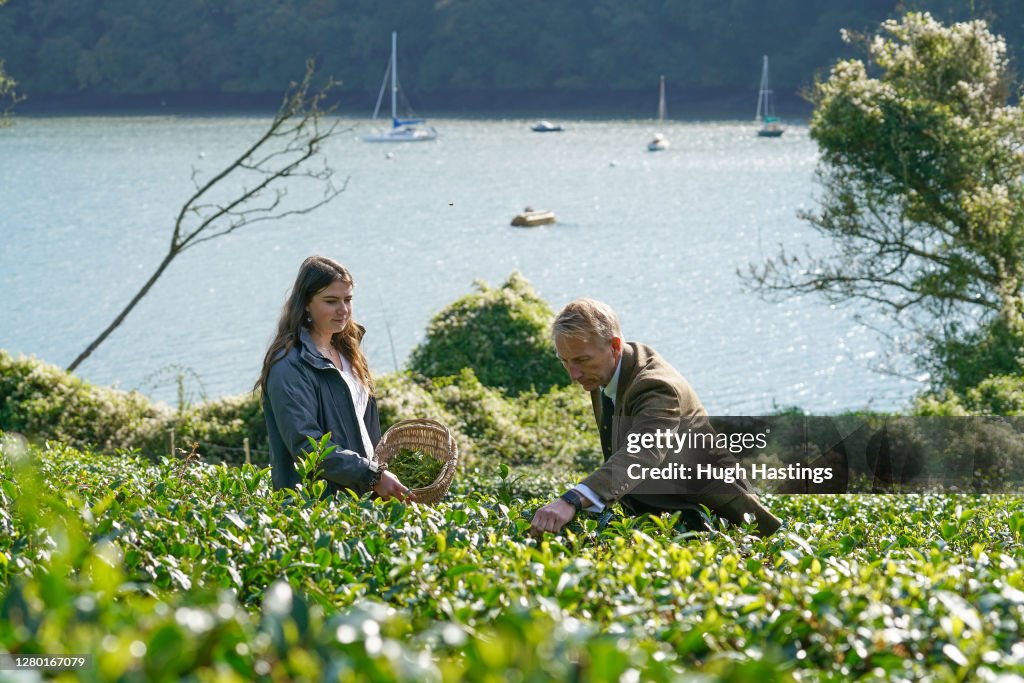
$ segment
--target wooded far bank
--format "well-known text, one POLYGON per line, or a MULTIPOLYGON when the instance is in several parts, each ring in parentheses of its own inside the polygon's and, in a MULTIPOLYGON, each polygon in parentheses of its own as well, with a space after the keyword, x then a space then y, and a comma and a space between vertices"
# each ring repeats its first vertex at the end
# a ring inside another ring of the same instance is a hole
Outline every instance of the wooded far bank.
POLYGON ((664 3, 659 0, 583 3, 566 0, 497 3, 478 0, 359 2, 355 0, 261 0, 210 3, 199 0, 54 0, 41 4, 16 0, 0 8, 0 59, 28 99, 18 109, 24 113, 72 108, 212 108, 274 107, 287 84, 301 75, 306 58, 315 57, 322 74, 342 81, 342 109, 361 115, 375 100, 389 55, 391 30, 399 33, 399 63, 403 86, 419 110, 440 113, 508 111, 530 115, 539 110, 642 116, 649 110, 660 74, 667 76, 671 117, 740 115, 756 95, 762 54, 770 55, 780 115, 802 117, 810 111, 799 95, 836 60, 854 53, 840 38, 840 29, 869 32, 885 19, 909 9, 926 9, 943 22, 983 17, 1006 40, 1012 56, 1024 42, 1024 25, 1014 19, 1014 0, 981 0, 968 4, 944 0, 903 3, 881 0, 852 5, 842 0, 781 0, 769 6, 753 0, 724 3, 664 3))

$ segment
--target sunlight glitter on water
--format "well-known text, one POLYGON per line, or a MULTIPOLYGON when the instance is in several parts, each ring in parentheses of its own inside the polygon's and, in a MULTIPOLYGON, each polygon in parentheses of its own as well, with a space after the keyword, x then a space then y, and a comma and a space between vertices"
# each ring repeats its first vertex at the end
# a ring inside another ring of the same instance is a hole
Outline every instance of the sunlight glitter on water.
MULTIPOLYGON (((349 186, 333 204, 311 215, 253 227, 182 254, 123 325, 79 370, 90 381, 136 388, 161 367, 176 363, 194 369, 211 397, 244 392, 252 386, 278 314, 302 258, 319 252, 346 263, 357 279, 356 317, 370 329, 365 344, 375 372, 389 372, 421 340, 430 317, 470 288, 477 277, 499 285, 513 269, 520 269, 555 310, 577 295, 605 299, 618 310, 628 337, 656 347, 691 381, 712 413, 752 413, 794 403, 815 411, 903 407, 919 386, 872 370, 882 349, 874 332, 853 320, 853 307, 832 307, 809 296, 770 304, 745 288, 736 273, 776 253, 779 242, 797 250, 819 241, 795 213, 814 205, 816 150, 804 127, 792 126, 781 140, 758 139, 750 122, 667 123, 659 129, 672 140, 672 149, 652 155, 645 150, 654 121, 564 121, 565 133, 537 135, 521 120, 436 120, 439 141, 405 146, 368 145, 358 139, 369 123, 361 121, 327 148, 329 160, 349 186), (556 211, 558 224, 530 230, 509 228, 509 219, 526 205, 556 211)), ((6 179, 0 188, 0 231, 6 243, 0 261, 1 348, 65 365, 115 316, 164 255, 174 217, 189 194, 192 167, 209 175, 260 132, 266 120, 249 118, 98 117, 20 119, 0 137, 6 179)), ((173 381, 142 388, 161 400, 174 400, 173 381)), ((886 329, 887 320, 862 310, 872 325, 886 329)))

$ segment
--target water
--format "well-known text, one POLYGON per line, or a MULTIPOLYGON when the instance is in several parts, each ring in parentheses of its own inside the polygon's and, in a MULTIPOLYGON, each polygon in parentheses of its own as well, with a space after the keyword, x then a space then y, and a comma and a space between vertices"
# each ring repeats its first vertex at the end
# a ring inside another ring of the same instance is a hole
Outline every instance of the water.
MULTIPOLYGON (((177 392, 170 365, 190 368, 189 385, 214 397, 247 391, 253 385, 286 294, 302 259, 317 252, 348 265, 356 279, 356 318, 369 328, 365 346, 375 373, 391 371, 423 337, 429 319, 446 304, 469 291, 477 277, 499 285, 514 268, 521 271, 555 310, 577 295, 605 299, 620 313, 626 337, 653 345, 688 378, 713 414, 746 414, 794 404, 816 411, 904 407, 919 385, 874 371, 883 351, 875 332, 854 321, 855 307, 834 308, 810 297, 769 304, 745 288, 735 272, 774 254, 780 242, 797 249, 816 238, 795 213, 814 205, 816 148, 804 127, 792 127, 778 140, 758 139, 750 122, 666 123, 661 129, 673 143, 671 150, 651 155, 644 148, 656 125, 649 121, 568 122, 563 134, 534 134, 523 120, 434 120, 442 136, 436 142, 405 145, 364 144, 358 137, 368 128, 362 121, 329 145, 327 156, 349 185, 336 202, 310 215, 257 225, 182 253, 125 322, 77 371, 88 381, 135 389, 173 404, 177 392), (535 229, 509 228, 509 219, 525 205, 556 211, 559 224, 535 229)), ((192 168, 210 175, 264 130, 265 118, 90 117, 21 119, 1 133, 0 256, 0 347, 65 366, 110 322, 164 257, 175 215, 190 193, 192 168)), ((886 321, 861 310, 870 326, 890 327, 886 321)))

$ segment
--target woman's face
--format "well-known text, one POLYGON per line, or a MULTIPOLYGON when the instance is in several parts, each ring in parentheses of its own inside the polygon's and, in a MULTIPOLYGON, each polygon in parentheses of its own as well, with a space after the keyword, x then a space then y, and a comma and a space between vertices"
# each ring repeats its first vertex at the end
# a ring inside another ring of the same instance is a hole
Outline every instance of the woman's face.
POLYGON ((353 285, 342 281, 336 280, 313 296, 306 309, 312 319, 312 332, 332 335, 343 330, 352 317, 353 285))

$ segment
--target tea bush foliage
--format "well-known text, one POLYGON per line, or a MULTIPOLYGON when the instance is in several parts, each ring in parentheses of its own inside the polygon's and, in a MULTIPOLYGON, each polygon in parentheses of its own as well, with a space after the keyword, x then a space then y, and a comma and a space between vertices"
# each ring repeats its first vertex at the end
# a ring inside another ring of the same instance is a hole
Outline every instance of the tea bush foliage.
POLYGON ((1024 622, 1024 505, 1018 496, 791 496, 766 499, 789 523, 779 534, 762 540, 733 527, 698 533, 677 531, 672 517, 618 518, 601 531, 589 517, 575 521, 566 533, 538 541, 525 534, 531 510, 562 489, 566 481, 537 482, 539 499, 512 499, 506 486, 526 470, 461 484, 436 508, 358 498, 321 499, 317 486, 272 493, 267 469, 151 462, 131 453, 103 456, 55 445, 42 448, 7 439, 0 462, 0 650, 15 653, 91 653, 93 669, 63 674, 65 680, 307 680, 436 681, 495 680, 670 681, 693 675, 707 681, 769 680, 994 680, 1024 673, 1020 635, 1024 622))

